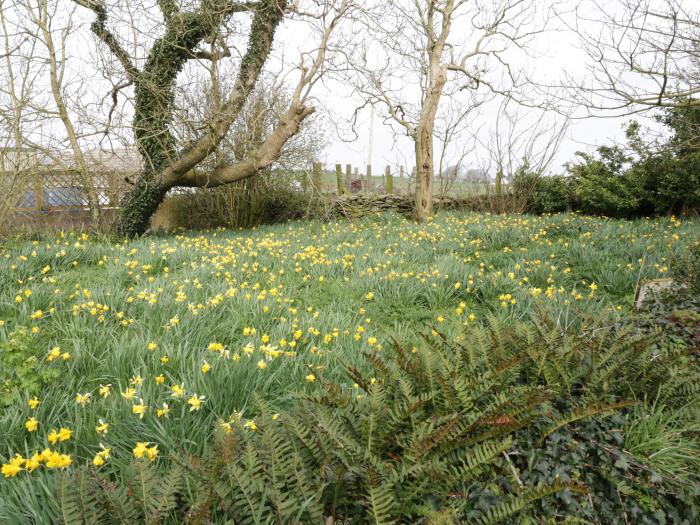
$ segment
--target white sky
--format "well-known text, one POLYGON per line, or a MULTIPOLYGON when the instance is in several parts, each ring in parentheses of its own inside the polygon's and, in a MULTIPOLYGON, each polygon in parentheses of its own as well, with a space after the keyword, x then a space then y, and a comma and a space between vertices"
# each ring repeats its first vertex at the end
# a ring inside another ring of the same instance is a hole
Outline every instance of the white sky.
MULTIPOLYGON (((589 57, 580 48, 579 36, 569 31, 557 31, 540 34, 536 42, 538 57, 531 60, 527 65, 533 77, 554 83, 562 80, 565 72, 574 78, 585 79, 588 74, 589 57)), ((632 117, 617 117, 573 119, 550 169, 551 173, 561 173, 565 162, 573 160, 575 152, 588 150, 613 141, 624 141, 624 126, 632 117)), ((400 131, 382 122, 381 109, 378 105, 374 119, 371 163, 375 174, 383 170, 385 165, 413 165, 412 153, 413 143, 400 131)), ((366 108, 361 111, 356 128, 359 138, 349 143, 337 139, 326 149, 324 161, 328 164, 349 163, 359 166, 361 173, 369 158, 370 109, 366 108)), ((319 89, 318 97, 334 116, 348 116, 355 108, 362 105, 362 99, 349 97, 349 91, 336 83, 330 83, 330 89, 319 89)), ((487 142, 500 107, 497 101, 481 108, 473 123, 473 128, 482 142, 487 142)), ((596 18, 597 7, 589 0, 564 0, 560 6, 561 13, 576 8, 582 13, 596 18)), ((482 147, 475 150, 464 162, 466 168, 483 166, 485 153, 482 147)), ((457 147, 464 147, 467 142, 472 143, 472 137, 464 136, 458 141, 457 147)), ((655 125, 643 115, 635 115, 634 118, 650 126, 655 125)), ((606 0, 606 8, 620 9, 615 0, 606 0)), ((528 111, 538 119, 539 111, 521 109, 526 116, 528 111)), ((665 0, 657 0, 657 4, 663 5, 665 0)))

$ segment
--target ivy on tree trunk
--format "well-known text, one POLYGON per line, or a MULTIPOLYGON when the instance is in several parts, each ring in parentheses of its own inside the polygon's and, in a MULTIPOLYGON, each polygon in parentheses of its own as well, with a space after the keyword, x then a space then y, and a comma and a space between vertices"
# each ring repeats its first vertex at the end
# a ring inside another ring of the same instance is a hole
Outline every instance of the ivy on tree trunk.
POLYGON ((254 3, 243 3, 226 0, 205 0, 197 11, 183 13, 178 10, 176 3, 168 0, 158 1, 165 20, 165 33, 153 43, 142 71, 138 70, 131 59, 106 26, 107 12, 100 0, 73 0, 77 3, 92 10, 97 15, 91 29, 119 60, 133 84, 135 91, 135 112, 133 127, 139 153, 143 161, 143 169, 122 201, 115 227, 117 235, 130 237, 142 234, 148 229, 150 218, 171 188, 179 185, 180 178, 184 186, 192 184, 184 180, 189 173, 217 147, 240 111, 253 88, 270 52, 276 28, 282 20, 286 9, 286 0, 259 0, 254 3), (206 38, 215 34, 223 24, 234 12, 253 11, 253 18, 246 51, 241 61, 236 82, 229 99, 208 132, 188 148, 178 150, 171 129, 174 107, 176 78, 186 62, 196 56, 196 48, 206 38))

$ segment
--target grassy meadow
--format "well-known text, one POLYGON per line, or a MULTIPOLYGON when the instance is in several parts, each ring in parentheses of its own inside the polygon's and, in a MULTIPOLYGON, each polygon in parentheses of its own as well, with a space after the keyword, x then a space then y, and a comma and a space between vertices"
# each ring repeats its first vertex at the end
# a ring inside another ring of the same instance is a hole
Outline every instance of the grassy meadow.
POLYGON ((293 391, 318 389, 317 375, 343 380, 342 363, 361 365, 360 351, 382 352, 394 339, 410 341, 418 331, 457 334, 465 324, 485 323, 488 319, 523 320, 538 312, 573 330, 585 316, 609 316, 611 323, 633 310, 635 290, 640 281, 668 276, 669 259, 697 241, 698 224, 669 218, 623 221, 572 215, 504 216, 443 212, 423 226, 389 214, 352 222, 299 222, 239 231, 190 232, 119 243, 77 232, 4 243, 0 248, 0 454, 4 477, 0 477, 0 522, 7 523, 21 511, 28 522, 46 522, 55 510, 41 504, 56 473, 82 464, 107 472, 125 468, 137 455, 161 464, 176 456, 202 453, 217 426, 225 431, 238 421, 250 432, 256 431, 256 414, 251 402, 256 395, 283 408, 293 391))

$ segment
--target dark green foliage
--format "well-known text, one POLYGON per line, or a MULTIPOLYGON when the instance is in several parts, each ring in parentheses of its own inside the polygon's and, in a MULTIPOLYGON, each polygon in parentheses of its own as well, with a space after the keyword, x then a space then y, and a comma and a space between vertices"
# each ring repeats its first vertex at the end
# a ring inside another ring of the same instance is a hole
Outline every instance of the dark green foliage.
POLYGON ((180 523, 179 497, 183 495, 184 482, 183 469, 177 464, 165 472, 154 467, 147 460, 133 462, 123 478, 115 482, 108 480, 96 471, 85 468, 60 474, 56 479, 57 521, 63 525, 84 524, 113 524, 136 523, 152 524, 169 523, 180 523))
POLYGON ((589 419, 572 426, 563 428, 552 434, 540 446, 530 441, 527 465, 522 467, 522 480, 527 483, 550 483, 556 478, 569 482, 583 483, 589 491, 588 498, 576 498, 564 492, 556 494, 553 498, 535 503, 528 513, 541 520, 558 516, 576 517, 584 522, 602 525, 614 525, 631 523, 643 525, 682 524, 691 525, 693 517, 698 510, 700 494, 697 486, 680 484, 648 466, 624 449, 624 437, 630 422, 624 417, 618 414, 605 419, 589 419))
POLYGON ((18 327, 9 333, 7 339, 0 342, 0 408, 4 408, 16 403, 19 395, 32 397, 39 394, 42 388, 48 383, 57 379, 61 374, 60 370, 55 367, 45 366, 44 361, 45 353, 34 347, 34 343, 28 329, 24 327, 18 327))
POLYGON ((618 146, 609 147, 603 146, 598 148, 597 157, 583 153, 578 154, 580 161, 568 165, 569 179, 577 209, 585 213, 624 217, 633 215, 639 206, 640 200, 637 186, 634 180, 627 176, 624 170, 631 160, 618 146))
MULTIPOLYGON (((649 200, 648 206, 658 213, 686 213, 700 208, 700 107, 691 104, 668 109, 656 117, 657 121, 665 125, 672 134, 658 152, 650 154, 639 152, 642 160, 635 166, 639 173, 634 177, 642 183, 649 200)), ((633 127, 627 132, 633 146, 638 135, 633 127)))
POLYGON ((577 153, 577 161, 567 164, 567 175, 563 177, 543 177, 523 171, 515 174, 512 186, 513 194, 527 197, 526 210, 533 213, 546 213, 573 209, 584 213, 605 215, 613 217, 628 217, 675 213, 686 214, 700 209, 700 110, 697 104, 666 109, 656 117, 657 121, 667 127, 670 133, 669 139, 661 142, 655 137, 646 137, 641 134, 639 123, 633 121, 627 126, 627 145, 602 146, 597 148, 595 154, 577 153))
POLYGON ((546 177, 524 171, 520 171, 514 175, 511 190, 515 195, 524 199, 526 203, 526 211, 539 214, 563 212, 571 209, 573 200, 568 180, 561 176, 552 176, 546 177))
MULTIPOLYGON (((507 465, 502 454, 513 446, 513 432, 542 414, 548 393, 540 386, 512 385, 507 388, 513 363, 499 363, 501 370, 492 369, 490 359, 482 352, 473 353, 441 341, 429 340, 427 345, 413 351, 397 346, 386 355, 365 355, 372 374, 364 374, 353 368, 346 370, 357 388, 319 379, 323 389, 316 395, 302 398, 275 422, 270 408, 261 403, 258 430, 252 433, 239 428, 223 437, 215 460, 221 481, 215 482, 216 492, 242 522, 255 522, 255 515, 279 523, 293 523, 303 515, 302 523, 316 523, 323 516, 347 523, 413 523, 436 513, 454 518, 449 523, 461 522, 467 515, 470 491, 496 472, 507 475, 507 465), (295 509, 296 517, 284 509, 295 509)), ((514 488, 498 500, 504 505, 498 511, 501 518, 519 511, 533 494, 514 488)), ((565 486, 537 487, 537 491, 566 490, 565 486)), ((487 522, 490 514, 474 514, 487 522)))
POLYGON ((164 198, 167 191, 158 184, 152 174, 144 174, 136 182, 128 194, 124 197, 124 201, 119 211, 119 219, 115 225, 115 232, 118 236, 125 237, 133 236, 135 232, 142 232, 146 231, 149 225, 150 218, 164 198))
POLYGON ((627 322, 637 330, 646 332, 654 331, 659 333, 659 337, 667 345, 673 345, 681 351, 687 348, 697 357, 695 365, 700 367, 700 241, 696 241, 688 250, 679 254, 671 260, 671 269, 673 284, 671 288, 652 294, 645 298, 641 313, 633 317, 627 322))

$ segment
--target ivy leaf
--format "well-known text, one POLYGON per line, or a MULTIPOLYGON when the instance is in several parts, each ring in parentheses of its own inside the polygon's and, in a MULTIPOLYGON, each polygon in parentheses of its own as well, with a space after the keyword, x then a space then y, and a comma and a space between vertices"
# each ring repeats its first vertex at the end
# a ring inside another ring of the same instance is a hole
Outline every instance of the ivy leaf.
POLYGON ((625 456, 621 456, 615 461, 614 465, 615 467, 625 471, 629 469, 630 468, 630 464, 625 456))

